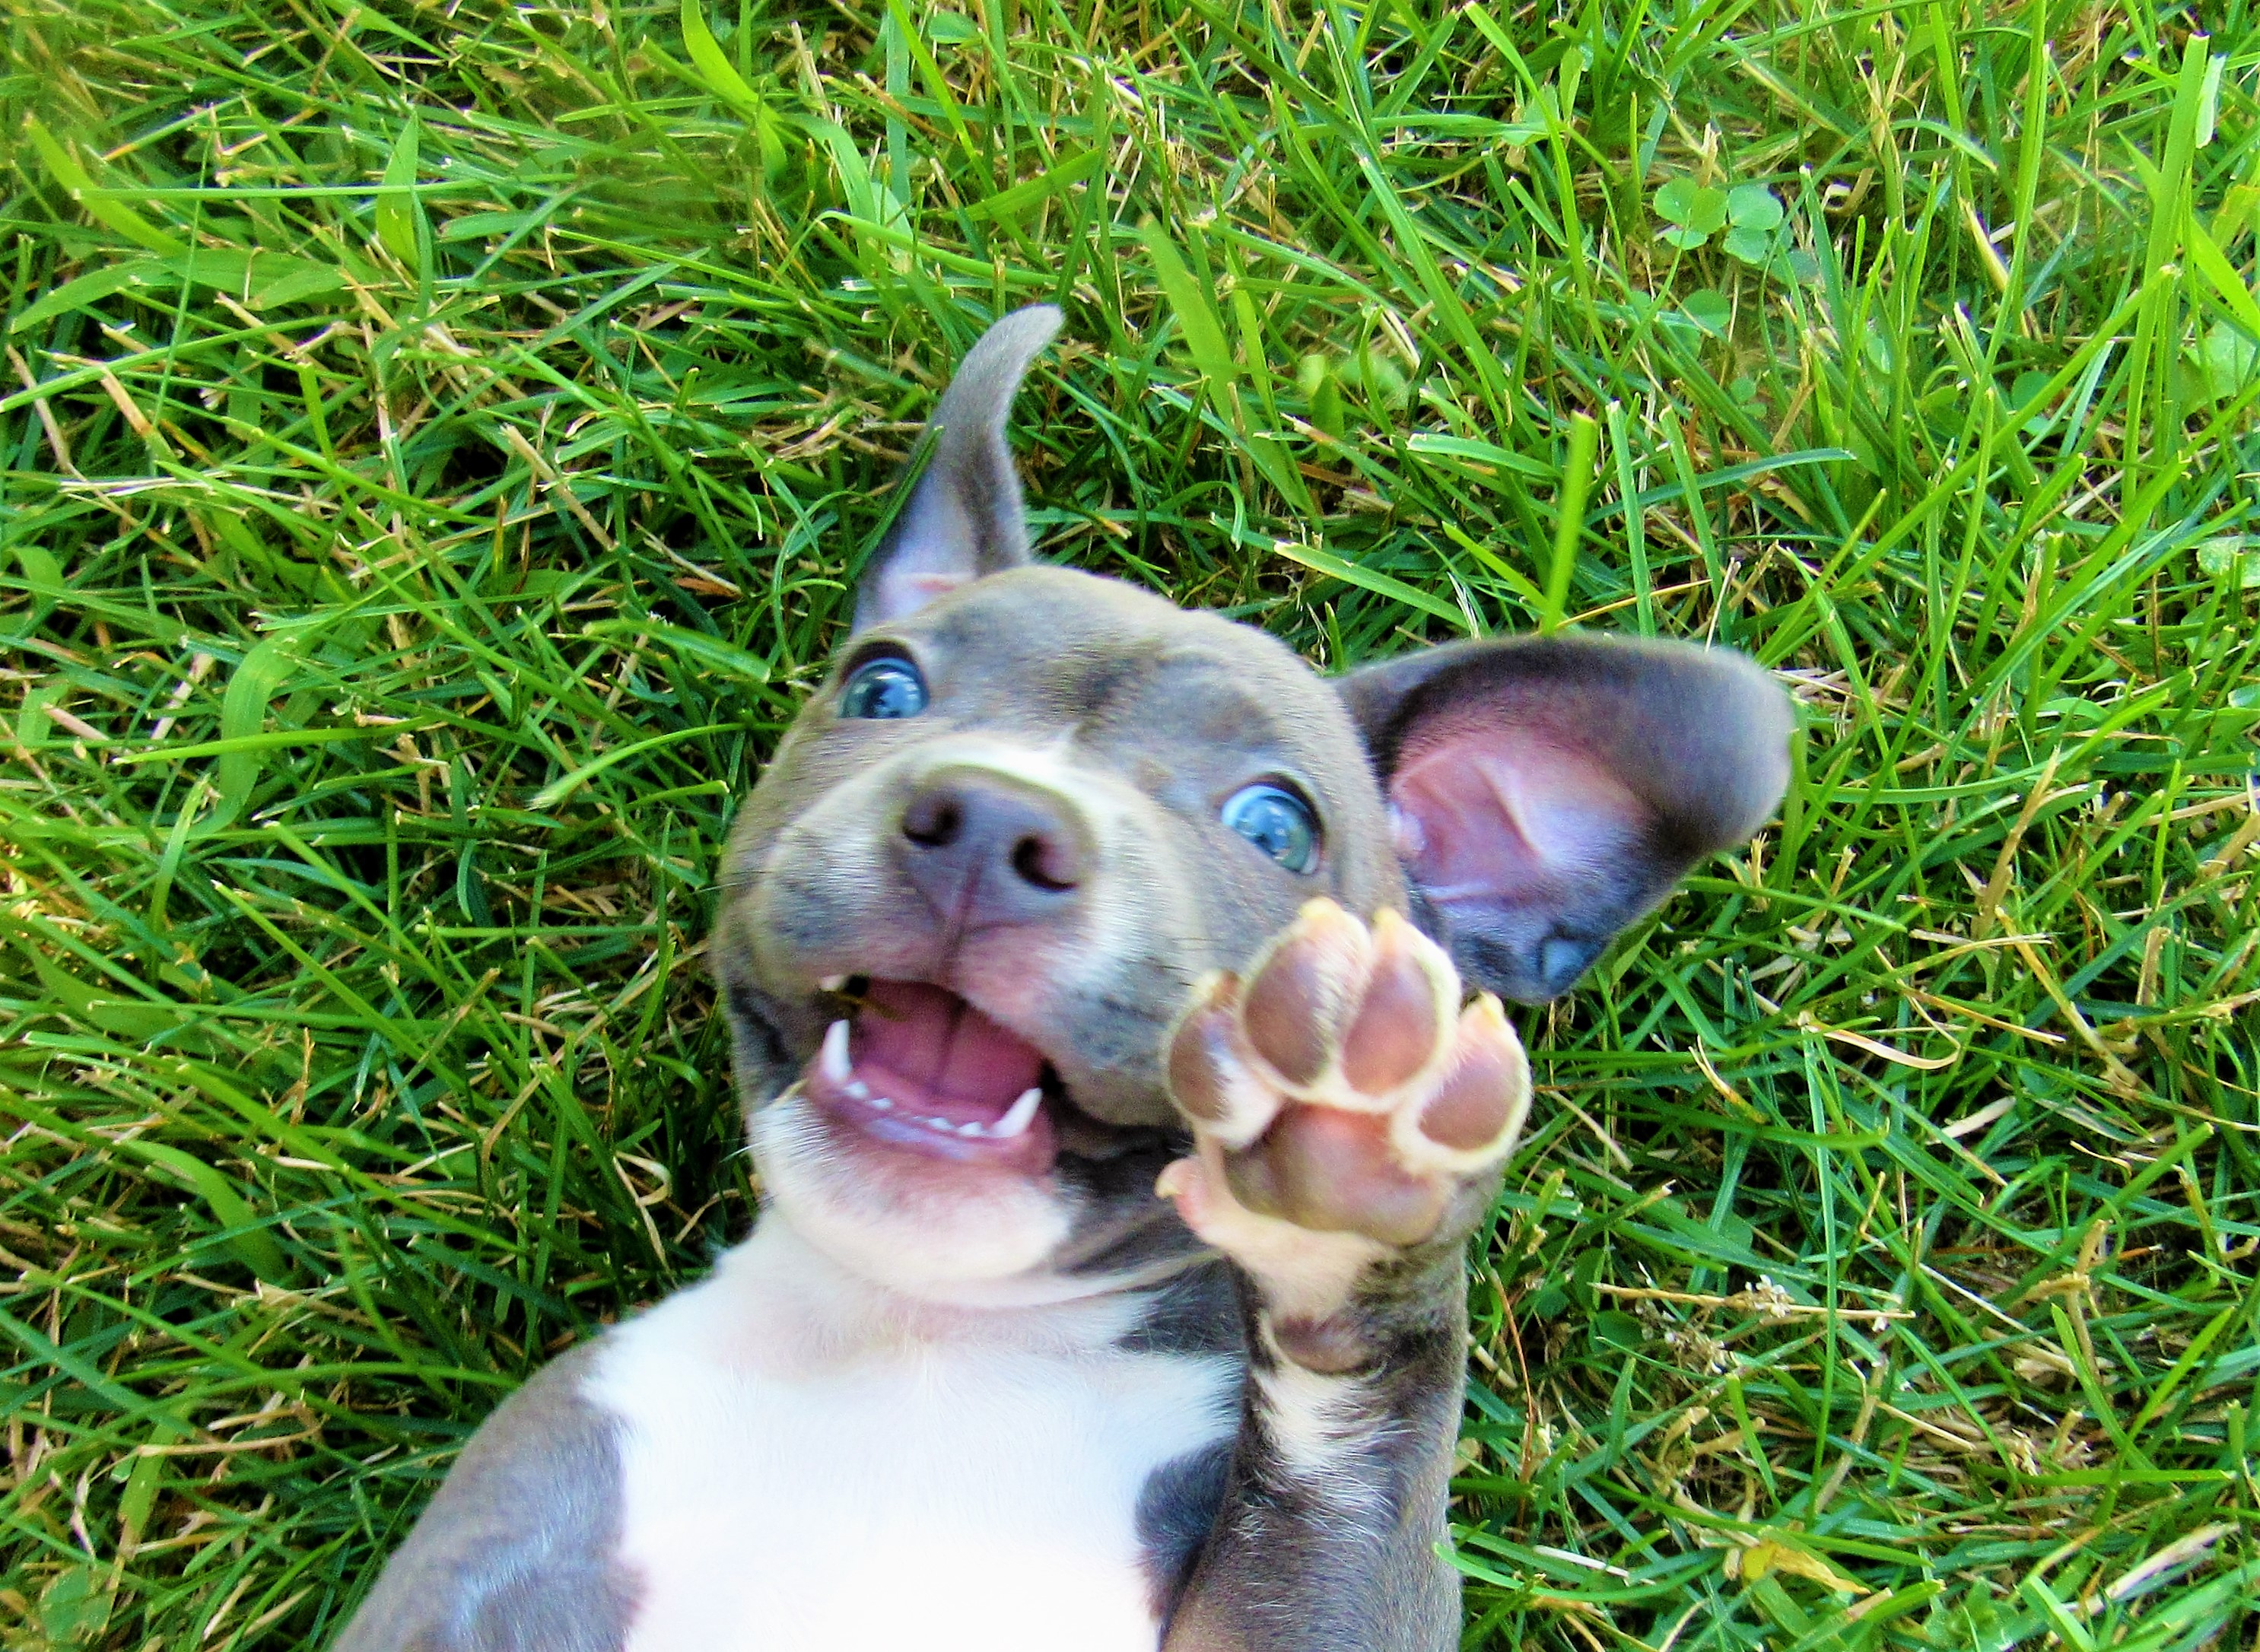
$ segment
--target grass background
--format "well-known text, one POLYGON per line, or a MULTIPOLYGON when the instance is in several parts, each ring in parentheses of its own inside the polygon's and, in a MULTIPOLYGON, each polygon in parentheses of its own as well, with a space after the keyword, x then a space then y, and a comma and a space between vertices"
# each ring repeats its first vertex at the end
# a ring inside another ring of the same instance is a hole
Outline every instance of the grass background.
POLYGON ((887 479, 951 362, 1002 307, 1055 297, 1069 318, 1019 418, 1044 552, 1242 616, 1332 669, 1449 637, 1562 622, 1731 643, 1784 674, 1806 711, 1781 824, 1701 876, 1527 1032, 1546 1093, 1473 1277, 1477 1346, 1455 1517, 1475 1647, 2246 1648, 2260 1643, 2260 1506, 2247 1432, 2260 1377, 2253 605, 2260 27, 2249 7, 1798 0, 1378 1, 1364 12, 1265 0, 728 1, 702 18, 673 4, 15 0, 5 15, 0 537, 0 1348, 6 1452, 0 1630, 7 1648, 293 1648, 325 1639, 483 1414, 540 1360, 701 1269, 752 1211, 701 948, 727 814, 838 635, 887 479))

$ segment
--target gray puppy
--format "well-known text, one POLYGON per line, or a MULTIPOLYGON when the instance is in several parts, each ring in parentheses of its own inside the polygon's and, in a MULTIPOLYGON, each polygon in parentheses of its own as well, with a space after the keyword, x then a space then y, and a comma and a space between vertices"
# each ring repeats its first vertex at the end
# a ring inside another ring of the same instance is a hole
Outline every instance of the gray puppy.
POLYGON ((338 1644, 340 1652, 1438 1652, 1458 1645, 1458 1584, 1444 1548, 1447 1484, 1464 1377, 1463 1242, 1487 1212, 1528 1102, 1527 1065, 1492 992, 1534 1003, 1560 993, 1697 860, 1754 832, 1784 787, 1787 702, 1764 674, 1733 655, 1570 637, 1441 647, 1326 683, 1270 637, 1101 577, 1032 563, 1004 424, 1017 383, 1060 319, 1042 306, 1005 317, 977 343, 932 419, 930 460, 861 586, 854 633, 743 808, 724 878, 729 898, 713 944, 765 1205, 755 1231, 700 1283, 550 1366, 486 1423, 338 1644))

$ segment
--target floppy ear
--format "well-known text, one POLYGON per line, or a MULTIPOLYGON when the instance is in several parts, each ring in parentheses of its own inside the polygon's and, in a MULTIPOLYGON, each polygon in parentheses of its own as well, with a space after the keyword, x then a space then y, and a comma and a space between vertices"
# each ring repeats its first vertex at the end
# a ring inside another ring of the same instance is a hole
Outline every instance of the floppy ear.
POLYGON ((866 567, 858 593, 854 630, 905 618, 951 588, 1030 560, 1021 497, 1005 431, 1009 408, 1029 363, 1057 332, 1062 319, 1057 307, 1042 304, 1019 310, 991 325, 970 350, 920 435, 919 447, 926 460, 886 538, 866 567))
POLYGON ((1788 780, 1789 699, 1765 672, 1738 654, 1677 644, 1562 637, 1454 644, 1357 671, 1338 683, 1386 791, 1417 918, 1440 940, 1470 980, 1522 1003, 1542 1002, 1569 989, 1621 928, 1656 905, 1699 858, 1747 839, 1770 814, 1788 780))

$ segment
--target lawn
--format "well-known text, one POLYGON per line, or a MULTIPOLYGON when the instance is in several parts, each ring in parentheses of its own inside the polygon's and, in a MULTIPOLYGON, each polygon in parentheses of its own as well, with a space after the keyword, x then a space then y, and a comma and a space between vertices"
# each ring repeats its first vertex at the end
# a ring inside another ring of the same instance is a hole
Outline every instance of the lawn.
POLYGON ((1019 409, 1041 553, 1246 619, 1333 669, 1457 636, 1566 625, 1731 644, 1780 672, 1804 711, 1780 820, 1625 939, 1573 997, 1523 1019, 1542 1091, 1493 1222, 1472 1250, 1472 1382, 1454 1513, 1474 1648, 2248 1649, 2260 1641, 2260 1501, 2248 1438, 2260 1384, 2260 817, 2255 804, 2260 25, 2243 0, 2206 4, 1392 0, 1364 11, 1218 0, 499 4, 501 0, 19 0, 5 22, 4 496, 0 496, 0 1398, 7 1445, 0 1639, 7 1648, 296 1648, 331 1633, 481 1417, 540 1362, 704 1269, 754 1209, 703 951, 728 816, 840 633, 890 476, 953 360, 1001 309, 1052 297, 1069 322, 1019 409))

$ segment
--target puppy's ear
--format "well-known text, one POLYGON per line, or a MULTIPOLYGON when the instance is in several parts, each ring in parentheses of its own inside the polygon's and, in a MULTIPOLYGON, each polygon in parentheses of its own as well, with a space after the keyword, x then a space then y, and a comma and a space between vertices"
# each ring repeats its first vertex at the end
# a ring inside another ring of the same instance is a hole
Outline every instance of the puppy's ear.
POLYGON ((1747 839, 1770 814, 1788 780, 1789 699, 1763 670, 1738 655, 1683 645, 1563 637, 1453 644, 1357 671, 1339 683, 1388 797, 1417 917, 1440 939, 1468 979, 1520 1002, 1539 1003, 1568 990, 1621 928, 1656 905, 1699 858, 1747 839))
POLYGON ((1017 311, 990 326, 969 353, 922 433, 919 447, 926 461, 885 539, 867 566, 859 589, 854 630, 905 618, 943 593, 973 579, 1028 561, 1029 554, 1020 490, 1005 433, 1009 408, 1029 363, 1058 331, 1062 318, 1057 308, 1042 304, 1017 311))

